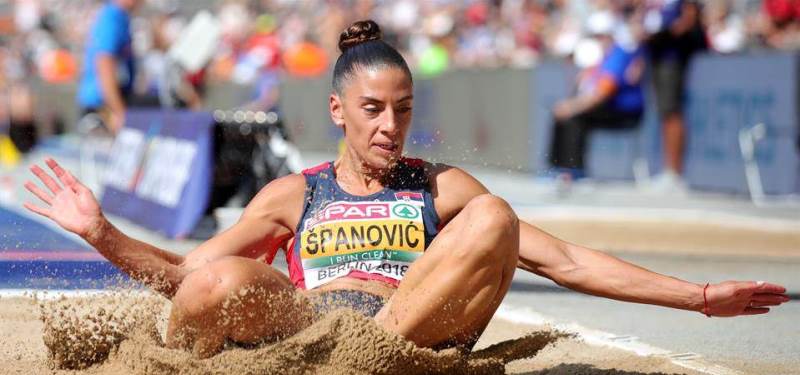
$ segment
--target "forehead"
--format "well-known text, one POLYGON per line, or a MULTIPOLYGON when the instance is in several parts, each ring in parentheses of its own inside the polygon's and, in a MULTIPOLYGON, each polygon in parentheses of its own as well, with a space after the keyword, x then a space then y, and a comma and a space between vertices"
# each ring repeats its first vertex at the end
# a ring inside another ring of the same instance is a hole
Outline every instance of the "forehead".
POLYGON ((364 67, 354 70, 355 73, 346 85, 344 90, 346 97, 355 98, 366 96, 382 100, 390 100, 402 98, 412 94, 413 88, 412 82, 408 74, 401 69, 394 67, 364 67))

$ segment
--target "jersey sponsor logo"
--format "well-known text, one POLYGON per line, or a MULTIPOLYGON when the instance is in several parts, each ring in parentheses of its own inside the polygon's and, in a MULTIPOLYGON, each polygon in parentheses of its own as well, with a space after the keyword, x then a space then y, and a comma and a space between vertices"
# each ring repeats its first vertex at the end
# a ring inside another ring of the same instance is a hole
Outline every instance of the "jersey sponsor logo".
POLYGON ((334 221, 360 219, 379 219, 390 218, 389 203, 381 202, 335 202, 328 205, 323 209, 316 213, 312 218, 308 219, 305 225, 306 228, 322 223, 334 221))
POLYGON ((420 214, 419 210, 415 207, 407 204, 396 204, 392 209, 393 214, 402 218, 407 219, 413 219, 417 218, 420 214))
POLYGON ((401 202, 335 202, 327 205, 314 216, 306 221, 305 227, 300 237, 300 256, 306 280, 306 287, 310 289, 346 275, 351 270, 358 270, 370 273, 375 273, 400 280, 411 263, 423 254, 425 246, 425 230, 421 206, 400 201, 401 202))

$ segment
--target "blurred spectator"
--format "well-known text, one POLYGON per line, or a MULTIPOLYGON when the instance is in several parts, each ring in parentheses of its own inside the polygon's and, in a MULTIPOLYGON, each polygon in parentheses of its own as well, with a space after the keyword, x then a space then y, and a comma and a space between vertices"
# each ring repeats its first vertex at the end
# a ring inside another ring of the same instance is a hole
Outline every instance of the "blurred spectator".
MULTIPOLYGON (((28 118, 40 119, 39 134, 47 135, 50 106, 46 97, 37 98, 28 78, 37 77, 48 83, 72 82, 82 66, 78 102, 84 112, 106 112, 110 130, 120 128, 126 105, 131 105, 130 86, 137 75, 136 88, 157 98, 160 105, 200 107, 205 70, 189 77, 169 63, 165 53, 180 31, 178 19, 190 19, 199 9, 211 10, 221 26, 222 39, 207 70, 209 79, 253 87, 255 91, 244 108, 270 111, 278 101, 280 76, 315 77, 328 71, 338 55, 336 47, 339 32, 354 20, 371 18, 382 24, 385 39, 396 46, 419 77, 433 77, 452 69, 491 67, 531 68, 543 57, 571 57, 586 35, 585 24, 592 13, 610 11, 615 14, 641 18, 651 35, 647 44, 652 53, 650 72, 655 82, 657 103, 664 130, 665 172, 656 179, 662 185, 680 188, 684 137, 682 110, 683 77, 691 54, 706 43, 717 52, 730 53, 752 48, 800 49, 800 0, 707 0, 703 9, 694 0, 603 0, 583 1, 555 0, 261 0, 15 0, 0 17, 0 29, 7 47, 4 71, 19 72, 18 79, 6 79, 5 94, 14 89, 15 115, 21 125, 28 118), (147 4, 140 19, 130 20, 136 3, 147 4), (139 49, 138 41, 152 33, 152 42, 139 49), (134 65, 142 66, 140 74, 135 74, 134 65), (75 57, 82 48, 83 62, 75 57), (701 20, 707 25, 707 33, 703 34, 701 20), (97 14, 95 22, 84 21, 97 14), (37 116, 21 113, 30 110, 37 116), (132 54, 130 44, 137 48, 132 54)), ((614 34, 618 44, 624 45, 624 37, 614 34)))
POLYGON ((15 29, 21 32, 9 40, 8 48, 4 48, 2 56, 4 100, 3 99, 4 129, 11 143, 6 143, 5 150, 12 148, 23 153, 30 151, 36 144, 38 133, 35 122, 34 114, 36 106, 36 101, 30 84, 29 77, 37 73, 36 64, 43 52, 48 50, 46 44, 46 33, 42 31, 43 12, 37 1, 19 1, 15 9, 14 18, 15 29), (31 43, 38 36, 43 43, 37 47, 36 43, 31 43))
MULTIPOLYGON (((313 39, 318 41, 326 56, 338 56, 338 36, 350 23, 350 17, 345 0, 327 0, 323 2, 324 10, 316 15, 315 23, 317 26, 314 31, 313 39)), ((366 2, 362 1, 366 5, 370 5, 366 2)))
POLYGON ((692 0, 652 0, 647 3, 648 8, 643 20, 645 30, 649 33, 648 48, 657 109, 663 130, 664 168, 661 174, 654 179, 653 189, 663 192, 684 192, 686 188, 682 176, 686 131, 683 118, 684 89, 687 67, 693 54, 706 48, 706 39, 701 24, 700 5, 692 0))
POLYGON ((588 134, 592 129, 599 128, 623 129, 638 126, 643 110, 643 95, 641 86, 644 67, 643 50, 634 36, 621 42, 613 37, 619 26, 614 14, 607 10, 602 12, 595 13, 589 18, 587 28, 592 38, 579 43, 575 58, 578 65, 585 67, 578 76, 575 95, 557 103, 553 109, 554 126, 550 157, 552 165, 560 171, 563 178, 570 180, 584 176, 584 159, 588 134))
POLYGON ((550 9, 539 7, 538 12, 538 22, 544 30, 545 37, 549 53, 557 56, 564 57, 572 55, 576 45, 582 36, 583 28, 589 10, 585 2, 575 2, 560 1, 556 2, 552 2, 550 9))
MULTIPOLYGON (((531 67, 543 56, 565 57, 572 54, 578 41, 584 36, 583 26, 590 14, 599 10, 627 12, 639 7, 650 9, 645 23, 650 29, 657 52, 656 65, 683 48, 689 35, 695 35, 702 18, 708 27, 708 41, 714 50, 727 53, 743 50, 754 39, 757 46, 787 49, 800 48, 799 0, 709 0, 703 15, 683 11, 685 5, 697 8, 696 2, 677 0, 607 0, 585 1, 551 0, 358 0, 271 1, 237 0, 205 1, 199 4, 185 0, 149 0, 148 20, 159 19, 165 4, 171 4, 172 11, 189 18, 197 10, 217 4, 216 17, 221 24, 225 36, 211 69, 212 75, 218 79, 246 84, 258 81, 264 57, 251 55, 247 42, 251 37, 263 35, 259 30, 265 23, 270 24, 278 41, 278 56, 302 43, 309 43, 322 49, 327 57, 325 69, 329 69, 338 52, 336 46, 338 33, 351 22, 358 19, 373 18, 384 27, 385 39, 396 45, 413 68, 424 75, 431 76, 453 68, 486 67, 531 67)), ((75 20, 86 16, 96 0, 19 0, 14 4, 16 32, 29 34, 35 50, 51 50, 53 36, 62 39, 56 45, 80 47, 88 23, 75 20), (49 39, 42 39, 35 30, 39 24, 51 24, 55 27, 49 39), (44 10, 51 11, 52 16, 40 16, 44 10), (39 18, 53 18, 54 21, 39 22, 39 18)), ((50 81, 65 81, 73 69, 64 47, 45 59, 56 63, 47 63, 46 75, 50 81)), ((148 47, 158 51, 158 44, 148 47)), ((145 29, 132 32, 150 33, 145 29)), ((83 62, 88 68, 95 64, 83 62)))
POLYGON ((138 106, 141 102, 148 102, 153 105, 168 108, 183 108, 200 109, 202 105, 203 70, 199 71, 195 80, 193 75, 189 75, 169 56, 168 52, 182 30, 184 22, 173 13, 166 12, 153 18, 149 26, 150 31, 150 44, 148 50, 143 53, 141 74, 137 74, 136 100, 138 106), (137 98, 154 98, 149 100, 137 98))
POLYGON ((800 48, 800 0, 763 0, 763 7, 764 22, 763 27, 763 37, 766 44, 771 47, 781 49, 790 49, 794 50, 800 48))
POLYGON ((283 63, 287 71, 294 76, 303 77, 315 77, 325 73, 328 63, 325 51, 314 43, 307 40, 295 44, 284 51, 283 56, 283 63))
POLYGON ((277 105, 279 97, 278 93, 279 87, 280 57, 281 51, 280 40, 277 34, 277 24, 274 16, 267 14, 263 14, 257 18, 256 29, 254 34, 247 43, 249 50, 258 57, 259 63, 253 68, 258 72, 255 84, 254 98, 252 102, 245 106, 248 109, 258 111, 268 111, 273 109, 277 105))
MULTIPOLYGON (((673 0, 607 0, 585 1, 550 0, 347 0, 282 1, 226 0, 197 2, 184 0, 149 0, 148 18, 163 11, 164 4, 171 4, 172 10, 188 18, 197 10, 218 4, 217 15, 229 39, 220 48, 221 53, 228 47, 236 49, 256 31, 263 15, 268 15, 280 40, 281 50, 288 49, 301 42, 310 41, 323 49, 328 57, 336 57, 336 37, 343 27, 357 19, 373 18, 384 26, 386 38, 396 44, 412 65, 420 62, 433 45, 441 46, 449 61, 448 67, 499 66, 529 67, 542 55, 569 56, 583 33, 582 28, 588 16, 597 10, 635 7, 642 3, 652 11, 647 24, 654 27, 653 33, 660 32, 681 13, 676 5, 685 2, 673 0)), ((743 49, 744 42, 755 35, 767 46, 782 48, 797 48, 791 41, 797 38, 798 0, 709 0, 702 18, 707 22, 709 41, 716 50, 728 52, 743 49)), ((81 44, 80 37, 89 23, 74 21, 85 16, 97 0, 17 0, 14 7, 16 32, 32 34, 39 24, 55 24, 54 35, 68 43, 81 44), (40 18, 52 18, 56 21, 40 22, 40 18)), ((46 41, 38 44, 44 46, 52 43, 46 41)))
POLYGON ((38 132, 35 126, 34 117, 35 99, 29 85, 19 80, 8 81, 4 104, 7 106, 3 109, 6 115, 7 135, 17 150, 23 153, 30 151, 36 144, 38 132))
POLYGON ((130 15, 138 5, 139 0, 109 0, 98 12, 86 41, 82 75, 78 87, 78 103, 83 113, 100 113, 109 131, 115 134, 123 127, 126 108, 126 98, 132 91, 135 75, 135 63, 132 47, 132 39, 130 27, 130 15))
POLYGON ((31 150, 36 143, 37 139, 37 129, 34 122, 34 112, 35 100, 29 86, 19 82, 15 82, 9 85, 8 94, 8 133, 10 138, 18 150, 25 153, 31 150))
POLYGON ((706 5, 705 20, 709 43, 711 48, 715 51, 722 53, 730 53, 739 51, 744 47, 745 41, 745 35, 744 22, 740 16, 732 12, 731 3, 727 0, 711 0, 706 5))

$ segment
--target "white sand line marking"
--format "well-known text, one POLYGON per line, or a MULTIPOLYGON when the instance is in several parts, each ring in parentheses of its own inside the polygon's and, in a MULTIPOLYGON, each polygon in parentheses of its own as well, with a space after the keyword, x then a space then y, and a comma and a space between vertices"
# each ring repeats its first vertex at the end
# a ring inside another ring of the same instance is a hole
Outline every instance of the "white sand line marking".
POLYGON ((793 232, 800 229, 800 220, 774 218, 724 212, 710 210, 667 208, 613 207, 561 206, 553 206, 512 205, 520 216, 544 220, 600 220, 613 222, 620 221, 640 221, 644 223, 662 222, 666 220, 688 223, 695 223, 712 224, 726 227, 748 229, 773 232, 793 232))
POLYGON ((576 323, 558 323, 553 319, 545 316, 527 307, 517 307, 502 303, 494 316, 514 323, 532 325, 546 325, 565 332, 575 334, 584 342, 590 345, 611 347, 633 353, 639 356, 651 356, 664 357, 674 364, 689 369, 712 375, 743 375, 742 372, 719 365, 706 362, 701 355, 694 353, 676 353, 641 342, 637 337, 629 335, 618 335, 582 326, 576 323))

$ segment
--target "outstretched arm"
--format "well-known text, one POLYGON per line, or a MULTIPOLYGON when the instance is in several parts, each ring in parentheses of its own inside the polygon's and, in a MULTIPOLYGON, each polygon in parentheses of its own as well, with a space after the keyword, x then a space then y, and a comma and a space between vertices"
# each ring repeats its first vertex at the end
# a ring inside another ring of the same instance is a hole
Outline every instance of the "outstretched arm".
POLYGON ((31 170, 45 186, 47 190, 41 188, 29 180, 24 186, 44 203, 45 208, 25 202, 25 208, 52 220, 65 229, 82 237, 103 256, 130 276, 168 297, 173 295, 185 276, 205 264, 225 256, 234 255, 255 258, 267 251, 276 249, 292 235, 293 217, 297 215, 303 192, 303 177, 297 175, 274 181, 254 198, 237 224, 228 230, 205 242, 184 257, 129 237, 117 229, 105 218, 92 192, 52 159, 47 159, 46 163, 52 170, 57 180, 38 166, 33 166, 31 170))
POLYGON ((769 312, 769 306, 776 306, 789 300, 784 287, 769 283, 749 281, 742 282, 730 281, 711 285, 704 291, 705 284, 696 284, 653 272, 602 252, 571 244, 556 238, 527 223, 520 221, 520 242, 519 267, 555 281, 559 285, 585 293, 624 301, 657 305, 699 312, 714 316, 729 316, 763 314, 769 312))
POLYGON ((25 182, 25 187, 44 203, 45 207, 37 206, 27 202, 24 205, 27 209, 53 220, 63 228, 80 236, 85 240, 107 259, 126 273, 163 293, 171 294, 177 286, 172 285, 183 278, 179 265, 183 262, 183 257, 126 236, 109 222, 103 214, 97 201, 90 190, 52 159, 47 159, 46 164, 51 168, 57 180, 36 164, 30 169, 47 188, 41 188, 31 181, 25 182))

